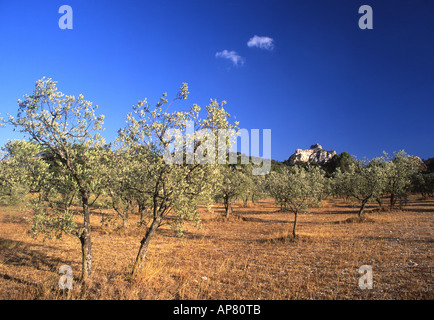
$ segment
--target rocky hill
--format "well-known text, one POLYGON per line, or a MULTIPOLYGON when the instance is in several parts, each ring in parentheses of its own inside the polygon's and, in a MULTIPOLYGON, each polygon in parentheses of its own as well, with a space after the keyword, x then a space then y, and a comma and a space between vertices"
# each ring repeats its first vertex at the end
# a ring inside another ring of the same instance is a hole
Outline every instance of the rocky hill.
POLYGON ((316 144, 305 150, 300 149, 296 149, 294 154, 292 154, 288 160, 284 162, 290 165, 294 165, 301 162, 315 162, 321 165, 326 163, 333 158, 333 156, 337 155, 336 151, 333 150, 331 151, 324 150, 321 145, 316 144))

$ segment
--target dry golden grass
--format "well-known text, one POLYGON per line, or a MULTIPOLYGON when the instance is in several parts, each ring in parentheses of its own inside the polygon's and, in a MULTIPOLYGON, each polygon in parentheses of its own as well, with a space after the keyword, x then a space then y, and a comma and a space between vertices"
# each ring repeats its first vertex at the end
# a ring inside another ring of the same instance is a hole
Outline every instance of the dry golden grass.
POLYGON ((371 205, 366 222, 351 221, 357 210, 338 198, 324 201, 323 205, 299 216, 297 228, 299 236, 294 240, 288 239, 292 226, 293 214, 279 212, 272 200, 261 200, 245 208, 239 204, 234 207, 234 215, 228 219, 222 217, 222 206, 215 205, 213 214, 201 207, 202 221, 200 230, 189 224, 184 238, 177 238, 169 226, 163 226, 151 243, 145 268, 139 278, 130 281, 128 276, 145 229, 136 226, 137 218, 133 216, 127 231, 100 226, 102 210, 96 210, 92 218, 93 255, 93 280, 84 287, 77 281, 81 270, 81 255, 79 240, 71 235, 59 240, 33 239, 27 231, 29 227, 24 218, 30 214, 17 208, 0 208, 0 299, 258 299, 433 299, 432 259, 434 216, 434 199, 422 201, 413 195, 410 202, 403 210, 390 212, 373 210, 377 206, 371 205), (56 271, 64 264, 70 265, 74 273, 74 289, 62 291, 58 286, 60 275, 56 271), (361 290, 358 286, 358 268, 363 265, 372 265, 374 289, 361 290))

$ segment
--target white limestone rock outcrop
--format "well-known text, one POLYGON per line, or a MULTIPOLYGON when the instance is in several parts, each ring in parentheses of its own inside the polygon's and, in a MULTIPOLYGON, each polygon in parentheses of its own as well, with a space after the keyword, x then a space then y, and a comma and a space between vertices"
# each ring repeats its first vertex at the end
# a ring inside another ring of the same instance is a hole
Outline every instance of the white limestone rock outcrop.
POLYGON ((333 158, 333 156, 337 155, 336 151, 332 150, 333 151, 327 151, 323 149, 321 145, 316 144, 305 150, 300 149, 296 149, 295 153, 289 157, 288 161, 289 165, 294 165, 301 162, 315 162, 321 165, 326 163, 333 158))

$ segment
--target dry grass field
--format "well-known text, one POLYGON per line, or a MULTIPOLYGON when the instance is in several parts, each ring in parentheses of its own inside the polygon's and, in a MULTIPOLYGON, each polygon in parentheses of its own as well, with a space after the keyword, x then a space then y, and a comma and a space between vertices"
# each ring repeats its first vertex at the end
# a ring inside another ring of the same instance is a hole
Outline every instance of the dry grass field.
POLYGON ((137 217, 131 217, 130 227, 122 230, 101 226, 101 217, 108 212, 96 208, 92 217, 93 257, 93 278, 85 288, 77 281, 81 271, 81 249, 78 239, 72 236, 64 236, 62 240, 34 238, 28 233, 29 226, 24 217, 31 215, 17 207, 0 207, 0 299, 211 299, 236 300, 338 299, 434 299, 432 266, 433 262, 432 251, 434 243, 434 199, 420 200, 418 196, 412 196, 407 206, 397 211, 378 211, 376 205, 370 205, 365 222, 350 221, 356 216, 357 209, 340 199, 324 200, 323 205, 299 216, 297 227, 299 237, 293 242, 285 236, 291 233, 293 214, 279 212, 272 200, 261 200, 245 209, 238 204, 234 206, 234 215, 228 219, 222 217, 223 208, 217 204, 211 213, 200 207, 202 219, 201 229, 189 224, 184 238, 177 238, 168 225, 161 227, 150 245, 146 267, 139 279, 128 281, 128 273, 137 253, 144 230, 136 225, 137 217), (72 266, 74 278, 74 289, 63 291, 59 289, 59 267, 64 264, 72 266), (358 270, 361 265, 371 265, 373 272, 373 289, 361 290, 358 285, 359 276, 358 270))

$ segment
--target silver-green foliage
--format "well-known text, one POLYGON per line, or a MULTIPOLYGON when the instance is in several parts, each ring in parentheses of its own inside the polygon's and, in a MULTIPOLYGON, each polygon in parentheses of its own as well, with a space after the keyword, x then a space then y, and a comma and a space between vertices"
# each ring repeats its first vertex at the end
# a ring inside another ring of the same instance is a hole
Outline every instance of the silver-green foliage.
POLYGON ((434 173, 424 173, 418 172, 412 176, 412 191, 415 192, 420 193, 423 199, 425 199, 429 197, 434 195, 434 173))
POLYGON ((168 111, 174 101, 187 99, 188 93, 188 85, 184 83, 174 100, 169 104, 167 98, 167 94, 163 94, 156 106, 151 108, 146 99, 139 101, 137 105, 133 106, 133 111, 127 115, 127 125, 119 131, 116 153, 121 154, 128 154, 131 158, 127 168, 123 169, 129 182, 127 187, 134 191, 136 197, 140 196, 144 199, 149 199, 149 208, 148 213, 149 221, 146 235, 143 239, 134 267, 133 273, 140 269, 146 254, 150 239, 163 222, 169 223, 176 231, 178 235, 182 235, 184 221, 200 221, 197 209, 198 202, 210 202, 212 198, 212 187, 219 178, 218 164, 204 162, 190 156, 199 154, 213 158, 214 154, 206 154, 208 149, 202 147, 207 144, 216 144, 209 135, 197 140, 193 133, 207 130, 216 136, 219 129, 236 129, 236 125, 229 124, 229 115, 223 107, 225 102, 219 103, 215 100, 211 100, 210 104, 205 108, 205 115, 201 115, 202 108, 195 104, 186 111, 168 111), (181 151, 183 162, 170 163, 165 156, 175 143, 175 150, 181 151), (175 133, 170 136, 169 132, 175 133))
POLYGON ((44 180, 47 176, 47 171, 48 165, 38 156, 42 149, 37 144, 22 140, 14 140, 7 143, 2 149, 0 164, 0 204, 17 204, 23 201, 29 193, 36 193, 40 191, 44 183, 44 180))
MULTIPOLYGON (((33 95, 24 95, 24 100, 18 100, 19 107, 17 117, 10 116, 7 122, 29 137, 31 141, 36 143, 42 148, 51 153, 57 162, 62 168, 61 172, 76 183, 83 209, 84 227, 76 233, 82 243, 83 258, 82 279, 85 280, 91 274, 91 256, 90 215, 89 200, 91 193, 98 189, 105 172, 100 160, 103 149, 104 141, 99 132, 101 132, 104 116, 96 116, 97 106, 86 100, 81 93, 78 97, 64 94, 57 89, 55 81, 43 78, 37 81, 33 95)), ((42 219, 46 219, 46 225, 53 226, 59 225, 56 223, 57 215, 36 216, 36 222, 42 219), (54 220, 52 224, 48 219, 54 220)), ((46 228, 40 228, 40 232, 45 232, 46 228)), ((34 224, 35 229, 41 223, 34 224)))
POLYGON ((360 208, 358 213, 359 217, 363 217, 365 207, 369 201, 378 199, 385 192, 388 179, 387 166, 388 165, 381 158, 372 160, 368 163, 365 163, 358 161, 350 165, 348 169, 344 172, 337 170, 334 175, 334 181, 335 193, 346 198, 352 198, 356 200, 360 203, 360 208))
POLYGON ((273 196, 277 204, 280 206, 283 211, 288 210, 295 214, 293 229, 293 236, 296 237, 296 226, 298 213, 303 211, 310 207, 319 205, 324 195, 324 185, 325 179, 323 171, 319 168, 315 166, 304 169, 296 166, 292 168, 282 168, 281 172, 272 172, 266 180, 266 187, 271 196, 273 196))
POLYGON ((387 162, 386 166, 387 176, 387 181, 385 189, 385 192, 390 195, 390 207, 393 208, 398 200, 402 203, 407 202, 407 197, 412 187, 412 176, 418 172, 421 166, 420 160, 418 158, 410 156, 404 151, 397 152, 392 159, 385 153, 382 158, 387 162))
POLYGON ((222 200, 224 205, 226 218, 230 216, 232 212, 232 205, 234 200, 238 197, 242 197, 249 193, 252 188, 252 180, 247 172, 251 172, 251 166, 250 166, 250 171, 246 170, 247 171, 242 170, 244 165, 223 165, 219 167, 218 174, 219 178, 215 185, 215 190, 214 197, 217 201, 222 200))

